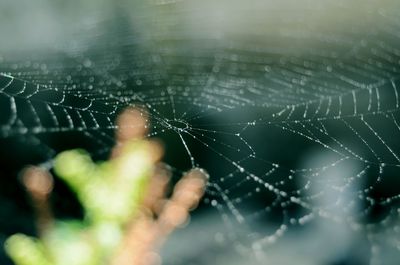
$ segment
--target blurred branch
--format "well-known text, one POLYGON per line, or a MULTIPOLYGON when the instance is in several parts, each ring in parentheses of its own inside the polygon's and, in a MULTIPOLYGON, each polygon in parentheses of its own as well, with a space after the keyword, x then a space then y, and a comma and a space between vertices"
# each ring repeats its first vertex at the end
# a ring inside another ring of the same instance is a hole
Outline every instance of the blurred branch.
POLYGON ((141 109, 127 108, 117 119, 116 145, 112 151, 110 160, 96 164, 84 150, 72 150, 61 153, 55 159, 54 170, 59 178, 63 179, 76 193, 85 211, 85 218, 81 221, 54 221, 50 208, 49 196, 53 188, 53 179, 49 172, 41 168, 32 166, 25 169, 22 174, 22 181, 31 199, 37 218, 37 222, 40 240, 20 234, 13 235, 5 243, 5 250, 17 265, 67 264, 72 265, 102 264, 123 265, 133 264, 138 265, 160 264, 161 260, 157 250, 171 233, 178 227, 186 222, 189 216, 189 211, 196 207, 203 195, 208 176, 204 170, 197 168, 188 171, 175 186, 171 198, 166 197, 171 175, 170 167, 159 162, 163 154, 163 148, 157 140, 145 140, 147 129, 147 113, 141 109))

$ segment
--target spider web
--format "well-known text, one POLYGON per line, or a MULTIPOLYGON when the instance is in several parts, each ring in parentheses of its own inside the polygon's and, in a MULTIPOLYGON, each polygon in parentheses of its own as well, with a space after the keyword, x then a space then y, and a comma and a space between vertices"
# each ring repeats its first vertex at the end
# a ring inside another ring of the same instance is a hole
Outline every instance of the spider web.
POLYGON ((301 231, 309 227, 319 232, 318 223, 341 228, 360 237, 355 242, 369 249, 367 260, 371 263, 389 263, 399 257, 399 206, 400 191, 397 187, 400 163, 399 71, 400 51, 397 47, 399 40, 400 21, 395 14, 399 9, 393 4, 366 3, 356 13, 352 3, 316 4, 312 1, 295 11, 286 6, 271 6, 257 1, 246 7, 235 2, 227 13, 211 12, 219 9, 208 2, 203 5, 190 2, 156 2, 151 5, 138 5, 137 10, 119 17, 91 22, 77 33, 51 45, 51 49, 5 49, 0 55, 0 137, 21 139, 41 155, 41 164, 51 169, 54 156, 66 147, 59 144, 61 138, 79 136, 94 156, 106 155, 114 144, 115 116, 127 106, 144 106, 150 114, 151 126, 148 136, 162 138, 166 144, 168 161, 178 174, 192 167, 200 166, 208 170, 211 176, 203 204, 216 210, 224 223, 224 233, 216 235, 217 239, 226 238, 240 249, 262 254, 293 231, 301 231), (328 26, 332 14, 340 14, 335 20, 336 26, 328 26), (322 26, 307 17, 316 13, 322 26), (255 15, 250 19, 252 12, 266 13, 268 18, 255 15))

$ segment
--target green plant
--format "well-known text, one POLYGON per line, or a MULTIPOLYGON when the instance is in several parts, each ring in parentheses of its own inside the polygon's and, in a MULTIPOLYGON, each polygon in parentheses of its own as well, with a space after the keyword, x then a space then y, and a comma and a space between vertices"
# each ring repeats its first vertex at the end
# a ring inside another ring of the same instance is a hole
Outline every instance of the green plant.
POLYGON ((52 176, 46 170, 36 167, 30 167, 23 171, 23 182, 30 195, 37 214, 39 239, 22 234, 16 234, 7 239, 4 249, 17 265, 97 265, 102 264, 123 265, 127 264, 144 265, 155 263, 158 259, 157 248, 172 231, 186 220, 190 209, 194 209, 204 193, 207 175, 202 169, 192 169, 178 182, 170 198, 165 198, 170 176, 168 167, 158 162, 163 154, 159 142, 142 139, 146 130, 146 119, 138 109, 127 109, 119 118, 117 122, 119 130, 117 134, 118 145, 114 148, 109 161, 95 163, 84 150, 71 150, 60 153, 54 160, 54 172, 75 192, 85 211, 84 220, 54 220, 51 213, 48 198, 53 186, 52 176))

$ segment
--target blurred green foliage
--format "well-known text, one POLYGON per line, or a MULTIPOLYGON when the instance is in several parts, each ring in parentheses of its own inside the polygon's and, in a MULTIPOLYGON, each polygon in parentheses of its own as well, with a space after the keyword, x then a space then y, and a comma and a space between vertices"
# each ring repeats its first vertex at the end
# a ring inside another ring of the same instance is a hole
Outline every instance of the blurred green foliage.
POLYGON ((147 141, 131 141, 124 145, 119 156, 108 161, 99 163, 94 163, 89 155, 83 150, 71 150, 60 153, 55 159, 54 170, 57 176, 66 182, 77 195, 85 211, 85 218, 81 220, 63 220, 54 221, 50 227, 43 232, 39 239, 22 234, 16 234, 9 237, 5 244, 5 249, 8 254, 17 265, 88 265, 109 264, 121 242, 126 225, 136 213, 151 173, 153 163, 149 146, 147 141))

